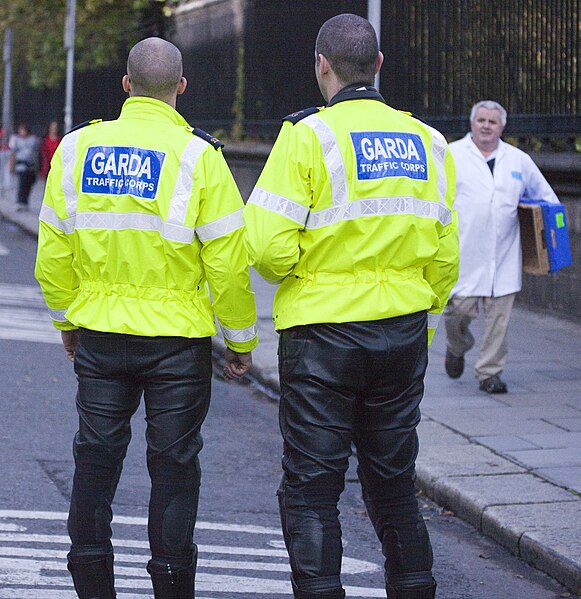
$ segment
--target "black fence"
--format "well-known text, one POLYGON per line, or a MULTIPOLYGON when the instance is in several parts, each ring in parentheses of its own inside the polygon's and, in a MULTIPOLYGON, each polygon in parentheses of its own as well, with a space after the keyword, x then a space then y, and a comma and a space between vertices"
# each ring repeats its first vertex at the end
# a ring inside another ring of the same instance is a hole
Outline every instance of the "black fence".
MULTIPOLYGON (((579 58, 581 13, 579 0, 407 0, 403 2, 384 1, 382 5, 381 44, 385 57, 379 88, 391 106, 411 111, 426 118, 450 137, 460 137, 468 129, 468 110, 479 99, 494 99, 503 104, 509 112, 509 125, 506 134, 518 138, 565 138, 572 147, 574 137, 581 135, 579 58)), ((197 122, 213 130, 229 131, 235 118, 242 121, 244 132, 251 137, 272 137, 278 129, 281 117, 300 108, 323 103, 313 74, 313 48, 318 28, 328 18, 344 11, 367 16, 367 0, 335 1, 331 2, 248 0, 245 5, 243 31, 235 31, 232 2, 216 0, 212 9, 185 11, 175 19, 177 38, 183 45, 196 81, 200 81, 203 92, 196 88, 189 91, 197 122), (243 109, 233 114, 237 92, 244 97, 243 109), (206 95, 212 88, 221 90, 209 103, 206 95), (240 90, 240 68, 245 76, 240 90), (243 46, 242 64, 238 50, 243 46)))
MULTIPOLYGON (((417 113, 452 138, 457 138, 467 132, 469 108, 480 99, 493 99, 504 105, 510 115, 506 135, 516 138, 538 138, 543 142, 557 138, 562 141, 560 149, 574 149, 575 139, 581 137, 581 86, 580 75, 581 15, 580 0, 407 0, 398 2, 382 1, 381 44, 385 57, 379 88, 390 105, 417 113)), ((210 0, 182 3, 166 33, 182 49, 188 88, 177 107, 192 123, 222 135, 230 136, 234 128, 247 137, 270 139, 277 133, 282 116, 304 107, 323 104, 313 73, 314 43, 318 29, 327 18, 343 12, 367 15, 367 0, 329 0, 321 2, 310 0, 210 0)), ((119 81, 124 72, 124 57, 119 57, 117 67, 75 79, 74 121, 78 122, 93 117, 115 118, 123 98, 119 81)), ((62 90, 37 92, 25 91, 15 101, 15 120, 47 123, 63 104, 62 90)))

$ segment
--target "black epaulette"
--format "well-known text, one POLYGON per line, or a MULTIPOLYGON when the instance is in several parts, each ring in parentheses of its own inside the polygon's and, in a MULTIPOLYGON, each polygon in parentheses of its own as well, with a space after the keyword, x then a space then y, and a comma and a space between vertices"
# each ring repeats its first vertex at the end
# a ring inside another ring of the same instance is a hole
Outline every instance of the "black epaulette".
POLYGON ((207 132, 197 127, 193 128, 188 127, 189 130, 195 135, 201 138, 205 141, 211 145, 217 150, 224 147, 224 143, 223 143, 218 139, 207 132))
POLYGON ((430 127, 434 127, 431 124, 421 117, 415 114, 408 111, 405 111, 401 110, 398 112, 401 112, 421 122, 430 127))
POLYGON ((79 124, 76 125, 69 130, 65 135, 72 132, 76 131, 90 125, 96 124, 102 122, 102 119, 91 119, 93 120, 88 120, 79 124))
POLYGON ((290 114, 284 117, 282 120, 291 122, 293 125, 297 123, 306 117, 321 111, 324 107, 311 107, 290 114))

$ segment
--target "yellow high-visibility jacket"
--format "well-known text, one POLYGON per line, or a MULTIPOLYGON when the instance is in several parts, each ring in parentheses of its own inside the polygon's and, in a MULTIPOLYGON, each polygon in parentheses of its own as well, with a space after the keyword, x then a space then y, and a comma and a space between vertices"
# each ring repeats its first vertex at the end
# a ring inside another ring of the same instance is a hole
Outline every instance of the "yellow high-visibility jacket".
POLYGON ((243 237, 242 199, 220 149, 220 142, 201 131, 192 129, 178 112, 164 102, 144 97, 131 97, 124 104, 118 120, 94 123, 66 134, 53 158, 40 215, 38 247, 35 275, 40 284, 55 327, 64 331, 80 327, 100 331, 149 336, 207 337, 216 334, 215 314, 228 347, 239 352, 251 351, 257 344, 256 313, 243 237))
POLYGON ((324 109, 310 109, 287 116, 261 175, 244 210, 246 228, 245 239, 252 265, 269 282, 280 283, 274 302, 273 317, 277 330, 305 324, 371 321, 427 310, 429 342, 458 275, 458 234, 456 213, 452 210, 455 191, 455 169, 446 141, 439 132, 409 115, 388 107, 373 88, 352 88, 342 92, 324 109))

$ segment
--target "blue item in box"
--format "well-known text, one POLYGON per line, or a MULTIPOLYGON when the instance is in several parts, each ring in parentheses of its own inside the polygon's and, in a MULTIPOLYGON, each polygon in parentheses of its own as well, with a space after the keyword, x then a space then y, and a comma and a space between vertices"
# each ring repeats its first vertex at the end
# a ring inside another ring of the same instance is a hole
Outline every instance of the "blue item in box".
POLYGON ((572 260, 569 239, 565 208, 562 204, 554 204, 546 201, 526 198, 519 200, 524 203, 541 206, 542 211, 545 240, 549 264, 549 271, 554 272, 572 264, 572 260))

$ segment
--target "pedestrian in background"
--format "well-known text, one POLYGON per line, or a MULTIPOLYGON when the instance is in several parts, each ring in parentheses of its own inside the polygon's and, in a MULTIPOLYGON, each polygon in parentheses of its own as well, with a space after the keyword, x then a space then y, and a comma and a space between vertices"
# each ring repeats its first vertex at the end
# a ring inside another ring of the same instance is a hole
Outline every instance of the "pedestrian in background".
POLYGON ((11 150, 9 167, 11 172, 16 174, 18 178, 17 203, 17 211, 28 210, 30 192, 36 180, 39 169, 39 141, 26 123, 20 123, 17 128, 17 134, 13 136, 10 141, 10 150, 11 150))
POLYGON ((42 178, 46 179, 49 171, 52 158, 62 138, 60 134, 58 121, 54 120, 49 124, 47 133, 42 140, 40 151, 40 174, 42 178))
POLYGON ((278 493, 283 535, 290 558, 293 592, 296 599, 337 599, 345 596, 340 577, 342 545, 337 506, 344 484, 352 443, 356 446, 363 497, 385 555, 385 576, 389 599, 433 599, 436 587, 432 574, 432 548, 415 495, 415 461, 419 450, 417 433, 429 342, 457 275, 458 259, 457 223, 452 208, 454 193, 454 165, 442 134, 409 115, 390 108, 372 84, 383 60, 374 29, 368 21, 354 14, 341 14, 323 23, 315 45, 315 74, 327 107, 303 110, 286 117, 271 154, 245 208, 246 237, 251 263, 266 280, 280 285, 275 298, 273 316, 279 334, 280 424, 284 444, 283 477, 278 493))
POLYGON ((212 370, 211 338, 216 332, 214 316, 221 326, 227 347, 224 370, 227 378, 241 378, 251 366, 251 351, 257 344, 256 313, 243 237, 242 199, 221 152, 222 143, 201 130, 192 128, 175 109, 176 97, 186 89, 181 53, 174 45, 156 37, 138 42, 129 53, 123 87, 128 96, 116 121, 92 123, 65 135, 53 158, 40 217, 39 241, 35 274, 41 286, 55 326, 61 330, 66 354, 73 361, 78 380, 77 407, 80 426, 74 440, 75 470, 68 523, 71 545, 67 563, 80 599, 115 598, 111 536, 112 503, 131 435, 131 420, 143 394, 147 419, 147 462, 151 483, 148 530, 152 557, 147 564, 156 599, 193 599, 197 549, 193 541, 200 485, 201 427, 209 407, 212 370))
POLYGON ((515 298, 522 285, 522 258, 518 212, 518 203, 523 196, 559 204, 554 192, 531 158, 524 152, 500 139, 507 121, 507 111, 497 102, 486 100, 473 105, 470 116, 471 132, 461 139, 449 145, 457 167, 457 191, 455 206, 458 213, 460 233, 460 273, 444 315, 447 338, 445 369, 450 378, 459 378, 464 371, 465 355, 476 343, 468 326, 482 309, 485 316, 484 330, 475 369, 480 390, 495 394, 507 393, 507 385, 500 377, 506 364, 508 349, 506 340, 509 321, 515 298))

